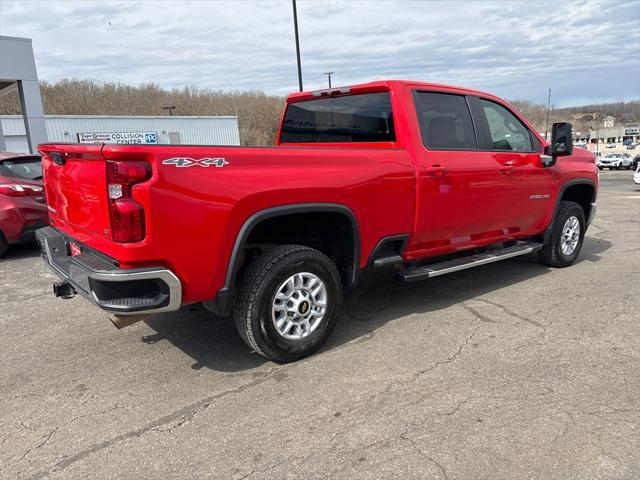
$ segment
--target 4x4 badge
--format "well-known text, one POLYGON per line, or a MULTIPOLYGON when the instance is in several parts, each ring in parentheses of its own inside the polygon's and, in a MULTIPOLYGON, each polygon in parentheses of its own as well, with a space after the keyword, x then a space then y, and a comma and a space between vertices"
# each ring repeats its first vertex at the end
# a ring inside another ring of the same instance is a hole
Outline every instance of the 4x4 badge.
POLYGON ((165 159, 162 163, 166 165, 174 165, 177 167, 182 168, 189 167, 197 165, 203 167, 208 167, 212 165, 216 167, 223 167, 229 164, 224 158, 206 158, 196 159, 185 157, 174 157, 176 158, 165 159))

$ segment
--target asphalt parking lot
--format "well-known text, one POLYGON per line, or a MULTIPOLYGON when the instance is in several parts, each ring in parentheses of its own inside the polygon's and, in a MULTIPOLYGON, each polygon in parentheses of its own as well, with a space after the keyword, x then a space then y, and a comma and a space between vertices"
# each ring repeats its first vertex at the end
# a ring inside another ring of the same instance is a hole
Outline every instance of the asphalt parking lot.
POLYGON ((278 365, 264 361, 244 345, 230 322, 195 307, 116 330, 105 316, 81 299, 66 301, 52 298, 50 283, 54 280, 33 246, 13 249, 0 263, 0 478, 42 478, 383 479, 638 479, 640 475, 640 190, 627 171, 602 172, 598 212, 575 266, 557 271, 538 264, 534 257, 505 261, 416 284, 404 284, 384 275, 348 296, 344 316, 328 345, 318 354, 295 364, 278 365))

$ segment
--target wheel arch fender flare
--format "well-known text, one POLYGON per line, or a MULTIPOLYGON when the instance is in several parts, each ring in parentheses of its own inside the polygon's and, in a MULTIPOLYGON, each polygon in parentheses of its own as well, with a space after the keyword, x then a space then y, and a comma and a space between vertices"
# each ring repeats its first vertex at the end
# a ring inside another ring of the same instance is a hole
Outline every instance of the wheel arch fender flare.
POLYGON ((252 214, 242 225, 236 236, 234 244, 228 261, 224 284, 217 294, 215 299, 203 302, 205 307, 217 314, 226 315, 231 311, 231 299, 240 266, 240 255, 253 229, 262 222, 275 217, 304 213, 338 213, 347 217, 352 228, 354 248, 353 255, 353 264, 350 284, 354 284, 358 281, 359 265, 361 252, 360 229, 357 219, 353 211, 345 205, 336 203, 299 203, 297 204, 289 204, 262 209, 252 214))
POLYGON ((595 202, 597 193, 596 188, 596 183, 594 180, 587 178, 580 178, 567 181, 560 186, 556 200, 552 217, 550 222, 543 235, 543 243, 547 243, 549 240, 554 227, 561 202, 565 192, 570 188, 577 185, 586 185, 593 188, 593 194, 591 202, 595 202))

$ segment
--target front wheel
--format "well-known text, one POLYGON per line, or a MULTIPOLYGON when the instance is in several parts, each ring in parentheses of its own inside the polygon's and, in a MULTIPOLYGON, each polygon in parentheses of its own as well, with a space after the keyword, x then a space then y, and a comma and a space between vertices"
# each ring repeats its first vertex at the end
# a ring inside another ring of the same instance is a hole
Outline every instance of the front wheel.
POLYGON ((339 274, 333 262, 324 254, 314 249, 297 245, 284 245, 272 248, 253 259, 240 279, 238 294, 235 299, 233 316, 236 327, 244 341, 260 355, 270 360, 281 363, 291 362, 312 354, 320 348, 331 334, 337 320, 342 302, 342 288, 339 274))
POLYGON ((574 202, 562 201, 559 206, 553 229, 549 240, 539 252, 539 257, 542 263, 549 266, 558 267, 567 267, 574 263, 579 253, 583 243, 586 227, 584 211, 580 205, 574 202))

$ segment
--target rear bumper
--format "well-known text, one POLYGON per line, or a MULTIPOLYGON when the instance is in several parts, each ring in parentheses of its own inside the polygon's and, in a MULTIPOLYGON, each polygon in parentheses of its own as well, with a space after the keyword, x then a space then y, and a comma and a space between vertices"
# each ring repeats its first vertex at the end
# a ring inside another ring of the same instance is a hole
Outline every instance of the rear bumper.
POLYGON ((72 287, 74 291, 107 312, 118 314, 150 314, 177 310, 181 307, 182 289, 180 281, 170 270, 160 267, 125 269, 118 268, 116 261, 84 247, 80 255, 70 256, 68 243, 72 240, 54 228, 46 227, 37 231, 36 235, 43 257, 56 274, 72 287))
POLYGON ((38 203, 34 198, 16 197, 4 197, 0 205, 0 227, 5 237, 10 244, 21 243, 34 240, 34 232, 39 228, 48 225, 48 214, 45 205, 38 203))
POLYGON ((39 220, 29 224, 25 225, 16 243, 25 243, 34 241, 36 232, 39 229, 46 226, 47 224, 46 220, 39 220))

